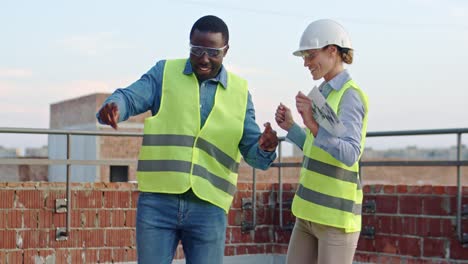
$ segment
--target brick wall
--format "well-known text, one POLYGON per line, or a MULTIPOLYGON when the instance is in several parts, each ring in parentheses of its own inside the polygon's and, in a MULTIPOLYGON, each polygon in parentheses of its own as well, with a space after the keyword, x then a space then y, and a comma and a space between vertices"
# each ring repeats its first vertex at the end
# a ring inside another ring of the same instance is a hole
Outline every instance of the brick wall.
MULTIPOLYGON (((364 201, 375 201, 376 207, 375 213, 364 209, 363 216, 363 227, 375 227, 375 237, 371 238, 361 235, 355 260, 374 263, 468 263, 468 247, 463 248, 456 237, 456 187, 440 186, 368 185, 364 187, 365 194, 364 201)), ((463 204, 468 204, 468 187, 464 187, 462 200, 463 204)), ((463 231, 468 233, 468 219, 463 219, 463 231)))
MULTIPOLYGON (((138 195, 135 185, 127 183, 84 183, 72 185, 71 237, 66 241, 55 241, 56 227, 66 227, 66 214, 58 214, 54 212, 55 199, 65 198, 65 187, 64 183, 25 182, 23 183, 0 183, 0 263, 73 263, 122 262, 136 260, 135 234, 135 225, 136 203, 138 195)), ((376 213, 365 212, 363 216, 363 226, 372 226, 376 229, 374 238, 361 236, 355 260, 360 262, 381 263, 468 263, 468 249, 461 247, 455 236, 455 187, 371 185, 364 188, 366 200, 376 200, 376 213)), ((255 231, 242 231, 242 222, 252 222, 252 210, 241 205, 252 195, 252 184, 248 182, 240 182, 231 210, 228 215, 225 255, 230 256, 237 255, 270 253, 285 254, 291 230, 279 228, 278 184, 263 182, 257 184, 256 200, 257 222, 255 231)), ((286 203, 283 221, 285 227, 294 222, 289 206, 296 184, 285 183, 284 188, 283 199, 286 203)), ((464 187, 464 203, 468 203, 468 188, 464 187)), ((182 248, 178 247, 176 258, 183 258, 182 248)), ((464 221, 464 229, 468 231, 468 220, 464 221)))
POLYGON ((0 190, 0 255, 0 263, 90 263, 118 261, 130 261, 136 259, 135 240, 135 208, 138 194, 132 184, 105 184, 101 183, 85 184, 73 184, 71 194, 72 205, 70 238, 65 241, 55 241, 56 227, 66 227, 66 213, 55 213, 55 199, 65 198, 65 185, 61 183, 38 183, 26 182, 24 183, 0 183, 0 190))

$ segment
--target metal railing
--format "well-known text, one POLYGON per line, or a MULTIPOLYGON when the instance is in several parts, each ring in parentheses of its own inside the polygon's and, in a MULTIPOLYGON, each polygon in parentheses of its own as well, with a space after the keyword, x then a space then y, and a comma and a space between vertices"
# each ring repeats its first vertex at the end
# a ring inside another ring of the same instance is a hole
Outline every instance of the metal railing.
MULTIPOLYGON (((70 233, 71 209, 71 190, 70 186, 71 180, 71 165, 128 165, 135 164, 136 160, 132 159, 106 160, 71 160, 71 136, 107 136, 130 137, 142 137, 142 133, 118 132, 87 131, 69 130, 37 129, 27 128, 0 128, 0 134, 33 134, 62 135, 66 136, 66 160, 55 160, 36 158, 22 159, 4 158, 0 158, 0 164, 13 165, 66 165, 66 197, 64 204, 60 204, 61 207, 66 207, 66 228, 57 227, 56 240, 64 240, 68 239, 70 233)), ((59 209, 56 203, 56 211, 59 209)))
MULTIPOLYGON (((363 167, 403 166, 424 166, 428 167, 435 166, 457 166, 457 203, 456 226, 457 237, 460 242, 464 244, 468 244, 468 233, 463 233, 462 226, 462 218, 464 215, 468 215, 468 205, 463 206, 462 201, 462 186, 463 188, 461 169, 462 166, 468 166, 468 160, 461 160, 461 149, 462 151, 461 134, 468 134, 468 128, 457 128, 453 129, 444 129, 422 130, 393 131, 379 132, 367 132, 367 138, 374 137, 416 136, 427 135, 444 135, 449 134, 456 135, 457 139, 457 156, 456 160, 439 160, 413 161, 409 160, 395 161, 360 161, 359 171, 363 167)), ((278 162, 272 164, 272 167, 277 167, 279 171, 278 173, 279 177, 278 181, 279 185, 279 219, 280 228, 285 229, 293 228, 290 226, 285 226, 283 222, 283 201, 282 172, 282 168, 289 167, 301 167, 301 163, 282 163, 281 156, 282 142, 284 142, 284 138, 280 138, 278 162)))
MULTIPOLYGON (((133 159, 97 160, 71 160, 71 148, 72 136, 106 136, 129 137, 142 137, 143 133, 121 132, 86 131, 70 130, 39 129, 23 128, 0 128, 0 134, 36 134, 59 135, 65 135, 67 144, 65 161, 60 159, 56 160, 31 158, 22 159, 0 158, 0 164, 10 164, 17 165, 21 164, 38 165, 66 165, 66 198, 67 216, 66 227, 64 231, 57 235, 57 237, 68 237, 70 229, 71 211, 70 179, 71 175, 71 165, 129 165, 136 164, 137 161, 133 159)), ((463 233, 461 224, 463 208, 462 201, 462 193, 461 166, 468 166, 468 160, 461 160, 461 134, 468 134, 468 128, 452 129, 419 130, 405 131, 371 132, 367 133, 367 137, 383 137, 406 136, 453 134, 457 136, 457 160, 421 161, 360 161, 360 167, 371 166, 375 167, 382 166, 457 166, 457 213, 456 218, 458 239, 462 242, 468 242, 468 235, 463 233)), ((282 162, 282 145, 285 141, 285 137, 280 137, 278 161, 272 164, 272 167, 278 168, 278 179, 279 187, 278 192, 279 213, 280 217, 279 222, 280 228, 291 228, 291 226, 285 226, 283 222, 283 199, 282 168, 289 167, 300 167, 302 163, 286 163, 282 162)), ((253 223, 248 225, 248 229, 255 229, 256 223, 256 176, 254 168, 253 173, 253 193, 252 195, 253 223)))
POLYGON ((456 146, 457 150, 456 160, 414 161, 360 161, 360 168, 366 166, 424 166, 428 167, 435 166, 457 166, 457 204, 456 225, 457 239, 463 244, 468 244, 468 233, 463 233, 462 226, 462 216, 463 208, 462 201, 463 189, 461 167, 464 166, 468 166, 468 160, 461 160, 462 146, 462 134, 468 134, 468 128, 455 128, 453 129, 443 129, 421 130, 399 131, 375 132, 371 132, 367 133, 367 137, 383 137, 406 136, 437 135, 456 135, 457 142, 456 146))

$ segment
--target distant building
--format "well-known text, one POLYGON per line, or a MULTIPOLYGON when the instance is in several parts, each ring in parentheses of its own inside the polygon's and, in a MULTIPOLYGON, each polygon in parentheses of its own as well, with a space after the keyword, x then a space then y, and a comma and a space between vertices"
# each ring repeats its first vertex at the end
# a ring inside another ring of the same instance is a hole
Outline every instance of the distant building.
MULTIPOLYGON (((113 131, 112 127, 102 125, 97 122, 95 115, 109 94, 103 93, 96 93, 51 104, 50 109, 50 129, 71 130, 102 131, 113 131)), ((71 159, 76 160, 97 160, 120 159, 134 159, 136 162, 141 142, 141 137, 71 136, 71 159)), ((124 181, 135 180, 136 165, 129 166, 71 166, 71 181, 87 182, 104 181, 102 182, 117 181, 124 181)), ((49 159, 66 159, 66 137, 61 135, 49 135, 48 142, 48 155, 49 159)), ((150 111, 132 118, 119 124, 119 132, 142 132, 144 119, 150 116, 150 111)), ((66 177, 66 165, 54 165, 49 167, 49 181, 65 181, 66 177)))
POLYGON ((27 148, 26 147, 24 156, 27 157, 48 157, 48 147, 46 146, 42 146, 44 147, 36 148, 27 148))
MULTIPOLYGON (((46 165, 10 164, 0 164, 0 182, 6 182, 29 181, 48 181, 48 169, 46 165)), ((13 159, 21 159, 26 157, 21 157, 19 149, 8 149, 0 146, 0 158, 13 159)), ((47 158, 47 147, 40 148, 29 148, 26 152, 26 156, 30 157, 41 158, 47 158)))
POLYGON ((19 156, 19 149, 13 148, 5 148, 1 146, 0 147, 0 158, 15 158, 19 156))
MULTIPOLYGON (((398 159, 421 160, 456 160, 457 156, 457 147, 443 148, 418 148, 415 146, 409 146, 405 148, 395 149, 375 150, 371 148, 366 148, 363 154, 363 159, 382 159, 398 159)), ((462 145, 461 154, 461 159, 468 160, 468 150, 465 145, 462 145)))

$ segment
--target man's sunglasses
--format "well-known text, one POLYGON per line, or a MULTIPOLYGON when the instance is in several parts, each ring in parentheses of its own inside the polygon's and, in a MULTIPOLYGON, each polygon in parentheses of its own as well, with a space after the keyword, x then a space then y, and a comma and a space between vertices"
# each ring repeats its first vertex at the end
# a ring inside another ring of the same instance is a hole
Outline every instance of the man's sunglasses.
POLYGON ((214 48, 199 46, 194 45, 190 44, 190 53, 198 57, 201 57, 205 52, 209 57, 214 58, 216 58, 222 55, 224 50, 227 46, 226 44, 224 47, 218 48, 214 48))

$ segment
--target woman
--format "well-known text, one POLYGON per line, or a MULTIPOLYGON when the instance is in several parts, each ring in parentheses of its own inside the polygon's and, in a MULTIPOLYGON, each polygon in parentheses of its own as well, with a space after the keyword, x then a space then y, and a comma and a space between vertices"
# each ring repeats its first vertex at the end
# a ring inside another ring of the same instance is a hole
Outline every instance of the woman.
POLYGON ((305 30, 300 41, 300 48, 292 54, 302 57, 314 80, 324 79, 323 83, 319 86, 319 90, 345 127, 344 135, 335 136, 318 123, 314 116, 312 99, 300 92, 296 95, 296 107, 305 126, 305 131, 294 122, 290 109, 281 103, 277 108, 275 119, 279 126, 288 132, 287 138, 303 150, 304 156, 298 189, 293 199, 292 212, 297 217, 288 248, 287 263, 294 264, 310 263, 331 264, 351 263, 356 249, 361 227, 361 208, 363 195, 358 172, 358 162, 364 148, 367 125, 368 102, 366 96, 352 79, 348 71, 344 69, 344 63, 351 64, 353 60, 353 51, 349 36, 342 26, 333 20, 324 19, 312 22, 305 30))

